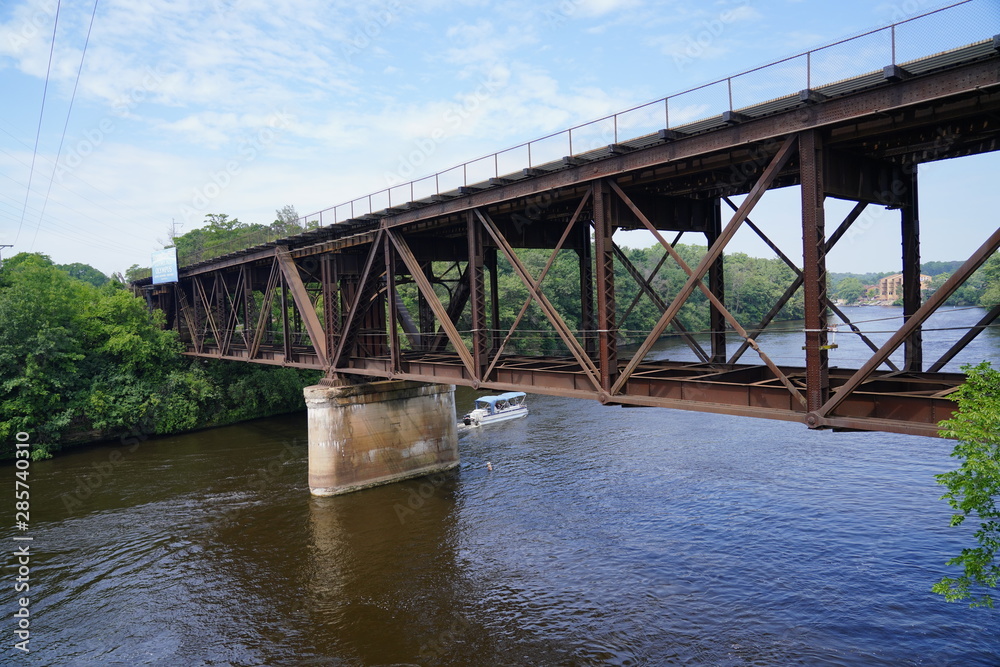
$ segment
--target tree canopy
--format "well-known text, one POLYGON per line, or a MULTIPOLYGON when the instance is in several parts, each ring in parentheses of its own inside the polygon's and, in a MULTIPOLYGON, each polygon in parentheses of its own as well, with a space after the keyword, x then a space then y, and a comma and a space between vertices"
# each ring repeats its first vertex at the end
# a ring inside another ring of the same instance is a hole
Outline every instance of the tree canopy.
POLYGON ((144 301, 132 295, 120 282, 107 281, 99 287, 73 276, 41 254, 22 253, 5 262, 0 272, 0 457, 12 456, 16 432, 31 432, 36 457, 44 457, 63 442, 113 438, 140 429, 148 435, 169 433, 301 408, 301 388, 318 378, 298 370, 191 360, 183 357, 176 332, 163 329, 162 313, 150 314, 144 301))
POLYGON ((975 366, 964 366, 968 378, 955 395, 959 410, 952 419, 941 422, 942 434, 957 440, 952 456, 962 460, 958 469, 935 476, 948 490, 942 497, 956 513, 952 515, 951 526, 962 526, 968 519, 978 524, 973 534, 975 546, 964 548, 959 555, 949 560, 948 565, 962 567, 962 573, 955 577, 944 577, 931 589, 951 601, 970 600, 970 606, 993 606, 992 596, 981 589, 996 587, 1000 579, 1000 511, 996 502, 1000 499, 1000 371, 992 368, 988 361, 975 366))
POLYGON ((172 236, 172 243, 177 249, 179 262, 183 263, 195 260, 206 259, 271 240, 300 233, 310 226, 301 224, 294 206, 287 205, 276 211, 276 218, 271 224, 245 223, 224 213, 205 214, 206 225, 177 236, 172 236))
POLYGON ((849 276, 839 283, 834 293, 837 298, 849 303, 853 303, 862 299, 866 294, 865 286, 857 277, 849 276))

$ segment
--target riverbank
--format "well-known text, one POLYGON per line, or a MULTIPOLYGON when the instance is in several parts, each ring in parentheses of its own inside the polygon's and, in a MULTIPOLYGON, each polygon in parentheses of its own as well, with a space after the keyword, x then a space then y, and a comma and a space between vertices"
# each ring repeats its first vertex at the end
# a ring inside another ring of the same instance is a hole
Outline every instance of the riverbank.
MULTIPOLYGON (((112 446, 133 446, 138 443, 179 436, 193 436, 201 432, 264 420, 300 414, 305 424, 306 409, 304 403, 302 405, 265 414, 228 421, 202 424, 194 428, 168 433, 155 433, 138 427, 128 430, 111 434, 93 430, 70 432, 62 437, 57 448, 46 450, 47 456, 35 456, 33 460, 43 460, 72 453, 78 453, 88 449, 112 446)), ((12 463, 16 460, 14 456, 0 457, 0 464, 12 463)))

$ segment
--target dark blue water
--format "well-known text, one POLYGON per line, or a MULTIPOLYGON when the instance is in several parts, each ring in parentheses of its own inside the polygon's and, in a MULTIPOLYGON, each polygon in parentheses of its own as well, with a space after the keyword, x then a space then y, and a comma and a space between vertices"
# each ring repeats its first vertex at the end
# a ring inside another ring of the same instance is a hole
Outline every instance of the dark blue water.
MULTIPOLYGON (((968 530, 947 527, 950 513, 932 476, 953 467, 949 441, 885 434, 814 432, 795 424, 659 409, 629 409, 561 398, 530 396, 530 417, 462 434, 460 469, 439 478, 417 480, 336 498, 312 499, 306 487, 305 416, 296 415, 141 443, 138 447, 102 447, 65 455, 32 466, 32 654, 14 652, 11 616, 5 622, 3 664, 64 665, 432 665, 1000 665, 1000 612, 946 603, 929 588, 951 569, 943 563, 969 542, 968 530)), ((471 408, 474 392, 458 390, 458 413, 471 408)), ((0 537, 12 545, 9 528, 0 537)))

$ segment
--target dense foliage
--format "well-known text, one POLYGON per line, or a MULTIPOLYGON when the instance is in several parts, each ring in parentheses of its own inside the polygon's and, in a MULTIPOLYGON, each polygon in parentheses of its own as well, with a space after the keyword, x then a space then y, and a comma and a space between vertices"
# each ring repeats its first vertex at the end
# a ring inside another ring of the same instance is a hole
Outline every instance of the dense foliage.
POLYGON ((175 332, 162 329, 161 313, 150 315, 144 301, 133 296, 119 281, 106 281, 100 288, 70 274, 91 275, 77 266, 59 267, 43 255, 22 253, 7 261, 0 271, 0 457, 11 456, 16 432, 27 431, 38 446, 35 456, 44 456, 62 443, 119 437, 128 433, 163 434, 283 412, 302 407, 301 388, 317 378, 296 370, 187 360, 180 355, 181 347, 175 332))
POLYGON ((955 395, 959 409, 953 418, 942 422, 943 434, 957 440, 952 456, 961 459, 961 465, 955 470, 937 476, 938 482, 949 490, 942 496, 956 512, 951 519, 951 526, 961 526, 968 518, 979 524, 973 535, 977 546, 964 548, 961 554, 949 560, 947 564, 963 568, 962 574, 956 577, 945 577, 933 587, 934 592, 944 595, 948 601, 970 600, 970 606, 993 606, 992 597, 987 593, 977 594, 978 589, 996 587, 1000 579, 1000 509, 997 504, 1000 499, 1000 370, 993 369, 987 361, 975 366, 966 366, 967 380, 955 395))

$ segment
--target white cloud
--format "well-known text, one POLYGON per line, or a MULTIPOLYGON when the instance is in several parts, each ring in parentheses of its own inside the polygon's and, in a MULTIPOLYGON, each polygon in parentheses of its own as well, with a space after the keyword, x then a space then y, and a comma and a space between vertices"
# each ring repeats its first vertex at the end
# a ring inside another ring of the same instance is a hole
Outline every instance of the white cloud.
POLYGON ((642 5, 641 0, 577 0, 581 15, 589 17, 599 17, 604 16, 613 12, 620 12, 638 7, 642 5))

